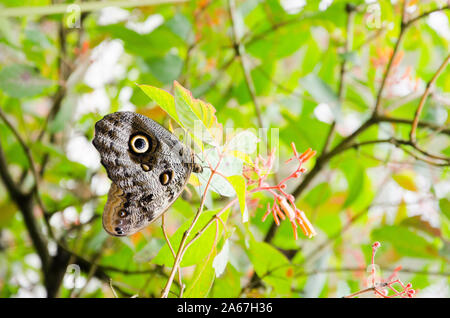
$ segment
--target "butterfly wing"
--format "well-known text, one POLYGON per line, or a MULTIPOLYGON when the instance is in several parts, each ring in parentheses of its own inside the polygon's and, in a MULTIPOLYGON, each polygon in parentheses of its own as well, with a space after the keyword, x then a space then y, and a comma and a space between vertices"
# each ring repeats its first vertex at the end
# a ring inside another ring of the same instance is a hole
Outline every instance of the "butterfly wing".
POLYGON ((193 156, 191 151, 172 134, 159 124, 144 116, 133 112, 117 112, 108 115, 96 123, 93 144, 100 154, 102 164, 105 168, 109 177, 112 181, 103 215, 103 226, 108 233, 115 236, 123 236, 135 233, 145 227, 165 212, 181 193, 192 171, 193 156))

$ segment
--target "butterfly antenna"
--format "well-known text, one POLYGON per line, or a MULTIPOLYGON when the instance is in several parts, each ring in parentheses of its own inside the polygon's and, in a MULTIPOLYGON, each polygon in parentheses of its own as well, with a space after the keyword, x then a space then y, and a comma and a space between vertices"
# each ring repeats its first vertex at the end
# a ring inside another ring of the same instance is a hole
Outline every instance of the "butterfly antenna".
POLYGON ((197 153, 194 153, 194 154, 197 158, 200 163, 196 162, 194 158, 193 159, 192 166, 193 164, 193 172, 198 173, 202 173, 204 169, 209 169, 211 168, 207 165, 203 165, 204 161, 197 153))

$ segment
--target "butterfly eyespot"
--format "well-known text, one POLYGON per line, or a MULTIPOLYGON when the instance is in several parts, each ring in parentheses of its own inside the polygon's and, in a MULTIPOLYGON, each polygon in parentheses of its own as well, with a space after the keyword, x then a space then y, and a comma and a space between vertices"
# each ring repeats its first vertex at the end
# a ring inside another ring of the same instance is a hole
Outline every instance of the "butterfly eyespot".
POLYGON ((182 194, 183 188, 193 170, 194 153, 189 145, 182 143, 188 139, 188 135, 179 137, 145 116, 135 113, 126 111, 109 114, 95 124, 95 134, 92 142, 100 155, 100 160, 112 182, 104 208, 102 219, 102 226, 108 234, 117 237, 125 237, 140 231, 168 209, 173 202, 182 194))
POLYGON ((171 171, 166 171, 162 173, 159 178, 162 185, 166 185, 171 181, 173 174, 173 172, 171 171))
POLYGON ((133 136, 130 140, 130 146, 133 152, 140 154, 144 153, 148 151, 150 147, 150 143, 148 138, 146 136, 138 134, 138 135, 133 136))
POLYGON ((118 212, 119 217, 121 218, 125 218, 128 214, 129 213, 124 210, 122 210, 118 212))
POLYGON ((122 228, 118 227, 117 227, 114 229, 115 231, 118 235, 122 235, 123 233, 123 232, 122 228))

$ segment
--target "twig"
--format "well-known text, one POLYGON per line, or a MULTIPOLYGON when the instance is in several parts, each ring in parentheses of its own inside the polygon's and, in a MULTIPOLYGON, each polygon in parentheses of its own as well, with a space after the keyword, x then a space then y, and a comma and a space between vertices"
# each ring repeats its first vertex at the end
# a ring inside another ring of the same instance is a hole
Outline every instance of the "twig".
MULTIPOLYGON (((188 77, 189 63, 191 58, 192 52, 195 49, 199 42, 195 36, 194 37, 194 39, 192 43, 188 46, 185 58, 183 65, 183 69, 181 73, 183 74, 180 80, 179 81, 184 87, 188 87, 188 77)), ((195 32, 194 28, 196 27, 199 16, 205 11, 212 2, 208 0, 204 5, 200 5, 198 9, 196 10, 195 10, 193 18, 194 23, 193 24, 193 28, 191 28, 187 37, 188 41, 192 35, 195 35, 195 32)))
POLYGON ((418 125, 419 119, 421 113, 426 100, 431 91, 431 89, 434 84, 439 76, 444 70, 450 61, 450 55, 447 56, 447 57, 435 73, 432 78, 427 84, 425 91, 422 96, 418 106, 415 113, 414 118, 412 123, 409 137, 411 142, 414 144, 416 143, 416 130, 418 125))
POLYGON ((374 34, 365 39, 366 40, 355 48, 355 51, 359 51, 363 48, 370 44, 371 42, 375 40, 380 36, 386 31, 386 28, 384 27, 380 27, 382 28, 377 29, 374 34))
POLYGON ((450 158, 440 158, 422 150, 409 140, 404 140, 391 137, 391 138, 371 140, 366 141, 358 143, 355 143, 347 147, 342 151, 352 148, 356 149, 362 146, 377 144, 382 143, 389 143, 404 151, 408 154, 414 158, 418 160, 423 161, 431 165, 438 166, 450 166, 450 158), (424 158, 418 156, 402 147, 400 146, 409 146, 421 153, 427 157, 444 161, 445 162, 437 162, 424 158))
POLYGON ((266 72, 263 68, 255 68, 255 70, 256 70, 270 82, 281 90, 290 95, 298 98, 303 100, 307 100, 315 103, 315 99, 308 95, 293 91, 294 90, 290 89, 271 77, 271 75, 266 72))
POLYGON ((0 139, 0 176, 6 188, 15 202, 22 201, 22 200, 25 196, 25 194, 22 190, 14 181, 9 171, 7 163, 5 154, 0 139))
MULTIPOLYGON (((434 131, 438 131, 444 134, 449 135, 450 135, 450 129, 429 122, 425 122, 419 121, 418 123, 418 127, 422 128, 426 128, 434 131)), ((411 125, 413 120, 407 119, 394 117, 382 116, 377 116, 376 120, 379 122, 387 122, 400 124, 411 125)))
POLYGON ((236 54, 240 59, 240 63, 245 79, 246 84, 254 106, 259 126, 260 128, 264 127, 261 112, 261 108, 258 101, 256 97, 256 92, 249 66, 247 63, 247 57, 245 52, 245 48, 241 41, 236 25, 236 6, 234 0, 228 0, 228 6, 232 29, 232 35, 233 45, 235 49, 236 54))
MULTIPOLYGON (((161 228, 166 242, 175 260, 176 257, 176 254, 172 246, 168 236, 165 230, 165 214, 163 214, 161 218, 161 228)), ((179 298, 182 298, 184 288, 184 284, 182 282, 182 275, 180 266, 178 266, 178 277, 180 289, 180 293, 179 298)))
POLYGON ((236 58, 236 56, 234 53, 230 58, 223 63, 218 69, 218 74, 216 75, 214 79, 210 80, 208 85, 203 92, 203 94, 205 94, 214 88, 215 88, 222 76, 225 72, 233 63, 236 58))
MULTIPOLYGON (((43 236, 39 227, 34 217, 33 210, 33 204, 32 193, 24 193, 22 189, 14 182, 9 172, 4 152, 0 141, 0 174, 2 180, 16 205, 18 206, 22 214, 32 242, 41 260, 44 276, 47 277, 47 270, 49 269, 51 260, 47 247, 47 243, 43 236)), ((34 162, 29 149, 15 128, 9 121, 1 108, 0 109, 0 116, 13 133, 23 148, 30 164, 30 168, 34 170, 34 175, 36 171, 34 168, 34 162)), ((36 184, 38 179, 35 179, 36 184)))
POLYGON ((33 158, 30 149, 14 126, 9 120, 6 115, 0 107, 0 117, 11 131, 21 146, 24 152, 28 162, 34 178, 34 183, 35 181, 34 187, 38 188, 39 179, 36 168, 34 159, 33 158))
POLYGON ((396 57, 405 34, 409 27, 410 27, 416 22, 422 19, 435 12, 446 10, 450 8, 450 5, 441 8, 437 8, 433 10, 426 12, 410 20, 406 21, 406 9, 408 5, 408 0, 403 0, 400 32, 400 33, 395 44, 393 52, 390 58, 385 71, 378 93, 375 106, 373 113, 375 116, 379 115, 384 88, 389 77, 392 69, 393 62, 396 57))
MULTIPOLYGON (((338 94, 337 92, 338 100, 338 105, 335 105, 341 109, 342 105, 345 97, 345 78, 347 70, 347 61, 348 57, 346 55, 351 51, 353 43, 354 21, 356 11, 356 7, 348 2, 345 7, 347 15, 346 38, 342 60, 340 71, 339 83, 338 94)), ((330 144, 334 138, 336 122, 337 118, 335 118, 331 124, 323 147, 321 153, 323 153, 327 151, 330 144)))
POLYGON ((388 79, 392 70, 393 61, 394 61, 396 57, 408 26, 405 22, 406 9, 408 0, 404 0, 402 8, 401 23, 400 32, 395 44, 392 55, 391 56, 386 67, 376 99, 375 106, 373 112, 373 117, 378 115, 380 111, 384 89, 386 85, 388 79))
POLYGON ((223 154, 220 154, 216 167, 212 170, 205 187, 200 206, 190 226, 183 234, 174 262, 172 269, 170 273, 169 278, 162 292, 161 298, 167 298, 175 275, 177 269, 186 250, 185 246, 187 239, 199 218, 203 211, 204 206, 206 201, 206 195, 216 170, 217 170, 223 158, 223 154))
MULTIPOLYGON (((328 268, 316 270, 306 271, 301 271, 293 275, 296 277, 309 276, 327 273, 340 273, 351 272, 349 273, 358 272, 366 272, 368 269, 364 267, 345 267, 341 268, 328 268)), ((449 277, 450 273, 448 272, 427 271, 419 270, 411 268, 404 268, 398 269, 394 268, 380 267, 381 271, 394 272, 399 272, 411 274, 415 274, 435 276, 449 277)), ((298 266, 295 264, 291 264, 295 267, 298 266)))
MULTIPOLYGON (((327 247, 333 242, 337 239, 341 237, 353 224, 363 216, 367 214, 369 210, 373 205, 371 202, 370 204, 351 217, 343 227, 338 231, 334 234, 329 237, 326 241, 321 244, 308 254, 304 256, 304 260, 301 264, 305 263, 312 260, 314 256, 318 254, 327 247)), ((381 183, 377 191, 377 195, 379 195, 385 183, 389 180, 390 176, 387 176, 381 183)), ((372 202, 376 199, 374 198, 372 202)))
MULTIPOLYGON (((141 0, 137 2, 115 0, 117 1, 102 1, 84 2, 77 3, 77 9, 81 12, 88 12, 101 10, 106 7, 115 6, 126 8, 144 6, 157 5, 173 3, 173 4, 186 2, 188 0, 141 0)), ((37 15, 41 16, 45 15, 62 14, 69 12, 71 4, 53 4, 46 6, 27 6, 4 8, 0 12, 0 17, 18 17, 32 15, 37 15)))
POLYGON ((366 121, 354 132, 343 140, 331 150, 329 152, 323 153, 319 156, 314 167, 305 177, 298 187, 293 191, 293 196, 297 197, 304 191, 309 184, 322 169, 326 163, 330 160, 335 156, 343 151, 354 139, 365 131, 377 122, 372 116, 366 121))
POLYGON ((406 22, 406 25, 409 26, 433 13, 450 9, 450 5, 447 5, 441 8, 438 8, 425 12, 414 18, 413 18, 406 22))
POLYGON ((110 288, 115 298, 118 298, 117 294, 114 289, 113 284, 112 278, 110 278, 109 283, 110 288))
POLYGON ((214 221, 220 221, 224 227, 224 222, 220 219, 220 216, 238 201, 237 197, 232 200, 226 205, 217 213, 211 217, 211 218, 196 234, 186 245, 185 249, 186 249, 196 241, 209 227, 214 221))
POLYGON ((375 286, 364 289, 351 294, 343 297, 344 298, 352 298, 362 294, 367 293, 373 291, 374 291, 378 288, 382 288, 387 286, 390 284, 386 283, 383 283, 379 286, 375 286))

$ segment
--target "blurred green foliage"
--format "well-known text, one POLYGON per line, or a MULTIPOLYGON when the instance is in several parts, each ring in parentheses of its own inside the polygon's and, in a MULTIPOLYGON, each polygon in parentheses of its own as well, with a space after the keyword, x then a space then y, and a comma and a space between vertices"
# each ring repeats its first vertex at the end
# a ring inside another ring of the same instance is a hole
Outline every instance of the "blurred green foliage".
MULTIPOLYGON (((26 8, 20 17, 0 17, 0 107, 28 147, 40 175, 39 190, 33 197, 33 216, 51 257, 60 252, 58 246, 62 246, 73 256, 66 262, 80 265, 80 275, 66 274, 56 295, 62 297, 107 297, 120 296, 159 297, 173 265, 173 256, 165 241, 159 220, 137 235, 120 239, 109 237, 102 228, 101 218, 109 182, 91 143, 95 122, 110 112, 133 109, 168 127, 175 125, 170 106, 165 106, 170 95, 151 96, 148 87, 157 87, 190 100, 189 94, 172 84, 177 81, 201 100, 224 128, 259 128, 256 107, 260 108, 263 127, 279 129, 277 178, 282 179, 296 168, 283 162, 292 156, 291 142, 302 152, 311 147, 320 157, 325 146, 331 151, 363 124, 372 114, 385 71, 401 29, 402 1, 379 0, 371 4, 356 0, 314 1, 287 10, 289 1, 269 0, 236 1, 235 22, 230 19, 228 0, 202 0, 173 4, 132 7, 79 13, 79 28, 68 25, 68 14, 27 15, 26 8), (35 195, 39 195, 46 210, 44 216, 35 195), (243 59, 249 67, 249 78, 243 70, 243 59), (354 15, 349 25, 349 7, 354 15), (238 57, 238 43, 244 49, 238 57), (233 38, 233 27, 240 40, 233 38), (334 133, 328 138, 331 126, 334 133)), ((349 148, 332 155, 324 162, 312 160, 305 166, 318 172, 297 194, 297 206, 306 213, 319 235, 309 239, 301 235, 295 240, 287 219, 273 231, 272 220, 261 221, 270 197, 259 193, 246 203, 242 199, 242 180, 232 179, 232 186, 240 193, 239 202, 222 217, 223 223, 211 226, 187 251, 182 261, 185 297, 339 297, 365 288, 372 241, 382 242, 376 260, 385 278, 401 263, 400 277, 426 294, 443 285, 439 296, 449 296, 450 181, 448 165, 434 165, 409 155, 414 149, 370 141, 391 138, 408 139, 412 121, 425 88, 450 51, 449 10, 444 1, 408 1, 406 19, 420 18, 406 30, 382 96, 381 116, 396 119, 379 121, 357 135, 353 142, 367 145, 349 148), (241 222, 245 204, 248 210, 249 223, 241 222), (218 272, 219 263, 226 264, 223 273, 218 272), (435 10, 435 15, 420 15, 435 10)), ((42 260, 29 235, 30 227, 4 183, 0 183, 0 297, 46 296, 50 279, 44 274, 42 260)), ((450 156, 450 67, 443 69, 424 105, 416 137, 421 148, 438 156, 450 156)), ((0 124, 0 144, 7 162, 7 170, 21 189, 33 189, 34 180, 27 154, 10 127, 2 120, 0 124)), ((173 247, 177 247, 200 204, 199 190, 191 184, 165 215, 165 225, 173 247)), ((227 199, 211 191, 194 233, 225 205, 227 199)), ((51 6, 47 0, 20 1, 4 0, 0 7, 51 6)), ((307 176, 290 182, 287 192, 292 194, 307 176)), ((178 296, 180 288, 176 275, 170 297, 178 296)), ((187 115, 175 122, 188 125, 193 118, 187 115)))

